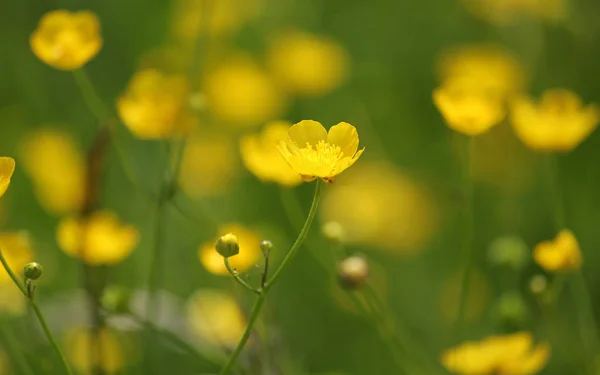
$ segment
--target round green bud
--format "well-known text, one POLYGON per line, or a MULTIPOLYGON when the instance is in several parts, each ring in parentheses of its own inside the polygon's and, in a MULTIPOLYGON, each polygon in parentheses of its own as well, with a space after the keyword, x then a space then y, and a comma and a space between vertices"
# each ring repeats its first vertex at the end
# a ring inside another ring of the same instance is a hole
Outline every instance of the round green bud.
POLYGON ((529 284, 529 289, 532 293, 536 295, 540 295, 544 293, 548 290, 548 281, 546 277, 544 275, 540 274, 536 274, 530 279, 529 284))
POLYGON ((273 247, 273 245, 271 241, 267 240, 263 240, 260 244, 260 248, 263 253, 266 257, 269 254, 273 247))
POLYGON ((108 286, 105 290, 101 298, 101 303, 103 308, 110 312, 115 313, 126 313, 130 312, 130 303, 132 294, 130 290, 123 287, 117 286, 108 286))
POLYGON ((508 267, 517 270, 521 269, 526 266, 530 258, 530 252, 523 239, 517 236, 506 236, 504 237, 500 237, 494 240, 490 246, 488 255, 491 262, 498 265, 508 267))
POLYGON ((237 238, 233 233, 229 233, 220 237, 219 237, 215 245, 216 251, 221 255, 226 258, 239 254, 239 243, 237 238))
POLYGON ((356 255, 347 258, 340 262, 338 268, 338 277, 341 284, 343 286, 350 289, 356 289, 362 286, 366 281, 369 275, 369 266, 367 260, 361 256, 356 255))
POLYGON ((505 323, 518 325, 527 319, 529 312, 526 304, 520 294, 516 292, 506 292, 498 300, 495 308, 495 312, 498 319, 505 323))
POLYGON ((33 262, 26 264, 24 268, 24 276, 26 279, 35 280, 39 279, 42 275, 43 273, 43 269, 42 267, 39 263, 33 262))

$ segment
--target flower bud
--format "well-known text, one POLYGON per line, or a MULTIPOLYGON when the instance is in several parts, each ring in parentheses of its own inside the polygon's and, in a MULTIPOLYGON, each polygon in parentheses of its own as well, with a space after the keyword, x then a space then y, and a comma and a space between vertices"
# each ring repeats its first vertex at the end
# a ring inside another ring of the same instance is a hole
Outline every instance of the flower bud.
POLYGON ((498 299, 495 311, 498 319, 505 323, 515 325, 519 325, 525 321, 528 316, 528 309, 523 299, 519 293, 513 292, 507 292, 498 299))
POLYGON ((505 236, 497 238, 493 241, 489 249, 489 258, 492 263, 502 266, 505 266, 517 270, 521 269, 526 266, 529 259, 529 251, 527 246, 521 238, 517 236, 505 236))
POLYGON ((220 237, 219 237, 215 245, 216 251, 221 255, 226 258, 239 254, 239 243, 237 238, 233 233, 229 233, 220 237))
POLYGON ((322 235, 328 240, 335 243, 340 243, 344 241, 345 235, 345 231, 343 227, 339 222, 333 221, 328 221, 323 225, 322 230, 322 235))
POLYGON ((272 242, 268 240, 263 240, 260 244, 260 248, 266 258, 269 254, 273 246, 272 242))
POLYGON ((33 262, 26 264, 24 268, 24 276, 26 279, 35 280, 39 279, 42 275, 43 273, 43 269, 42 267, 39 263, 33 262))
POLYGON ((537 295, 541 295, 541 294, 546 292, 548 288, 548 283, 547 279, 544 275, 538 274, 532 277, 529 282, 529 289, 533 294, 537 295))
POLYGON ((101 299, 101 303, 103 308, 112 313, 126 313, 130 312, 131 291, 125 288, 116 286, 112 286, 105 289, 101 299))
POLYGON ((356 289, 363 285, 369 275, 369 266, 365 258, 361 256, 352 256, 343 260, 338 267, 338 275, 341 285, 350 289, 356 289))

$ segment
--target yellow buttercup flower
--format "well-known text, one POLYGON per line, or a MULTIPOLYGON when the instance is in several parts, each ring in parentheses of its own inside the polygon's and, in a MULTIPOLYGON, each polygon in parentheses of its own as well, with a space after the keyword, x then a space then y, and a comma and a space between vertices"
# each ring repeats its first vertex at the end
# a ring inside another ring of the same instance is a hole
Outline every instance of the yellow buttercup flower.
POLYGON ((494 93, 504 100, 516 93, 522 91, 525 85, 525 73, 520 63, 512 53, 499 46, 491 44, 474 44, 456 47, 443 51, 438 58, 437 67, 439 80, 443 83, 454 80, 460 81, 462 86, 472 87, 472 88, 494 93))
POLYGON ((582 256, 578 242, 571 230, 563 229, 558 234, 552 241, 544 241, 540 243, 534 248, 533 255, 535 262, 544 269, 551 272, 575 270, 580 268, 582 263, 582 256))
POLYGON ((289 128, 287 139, 280 141, 278 148, 283 157, 296 172, 300 174, 303 180, 307 182, 320 178, 329 183, 334 181, 338 175, 355 163, 364 151, 364 148, 358 151, 359 139, 358 134, 354 126, 344 122, 331 127, 329 132, 318 122, 310 120, 304 120, 289 128))
POLYGON ((155 69, 146 69, 136 73, 131 80, 126 92, 117 100, 117 108, 120 118, 123 122, 136 137, 143 139, 159 139, 181 134, 187 132, 189 123, 183 118, 188 91, 188 87, 184 76, 178 75, 167 75, 155 69))
POLYGON ((287 136, 291 123, 284 121, 275 121, 267 124, 261 133, 248 135, 242 138, 240 142, 240 148, 242 159, 246 168, 263 181, 270 181, 278 183, 285 186, 292 187, 297 185, 302 182, 299 174, 293 170, 278 151, 277 147, 279 140, 283 139, 287 136))
POLYGON ((41 19, 37 28, 31 36, 30 41, 31 47, 35 55, 45 63, 57 69, 64 70, 74 70, 83 66, 99 52, 103 43, 100 33, 100 24, 96 15, 88 11, 71 12, 64 10, 56 10, 45 14, 41 19))
POLYGON ((525 96, 518 97, 513 102, 511 108, 511 121, 516 134, 528 147, 540 151, 570 151, 579 145, 597 126, 600 119, 600 109, 594 103, 584 107, 581 99, 576 93, 563 89, 552 89, 544 92, 538 104, 532 99, 525 96))
POLYGON ((0 197, 2 197, 8 188, 10 181, 15 169, 15 162, 13 158, 7 157, 0 157, 0 197))
MULTIPOLYGON (((438 210, 430 193, 418 182, 392 165, 380 162, 376 163, 366 161, 349 170, 346 175, 323 193, 320 213, 324 223, 335 222, 344 231, 343 241, 352 244, 361 244, 371 249, 384 250, 398 254, 407 254, 416 253, 423 249, 435 233, 438 226, 438 210)), ((339 232, 338 228, 333 232, 339 232)))
POLYGON ((475 342, 465 342, 445 352, 442 356, 441 363, 450 371, 457 374, 470 375, 532 375, 538 373, 546 364, 551 351, 547 342, 534 346, 533 337, 529 332, 520 332, 502 336, 491 336, 481 341, 475 342))
MULTIPOLYGON (((231 233, 237 237, 239 244, 239 254, 229 257, 230 265, 239 272, 243 272, 247 270, 257 263, 261 255, 260 246, 261 238, 253 231, 241 225, 233 223, 223 226, 219 231, 219 237, 231 233)), ((223 256, 218 253, 215 248, 216 238, 214 240, 207 242, 200 247, 199 252, 199 258, 201 263, 209 272, 219 275, 228 275, 229 273, 224 264, 223 256)))
POLYGON ((244 56, 236 56, 225 61, 210 72, 207 76, 204 88, 207 106, 214 116, 228 124, 242 128, 256 126, 279 117, 285 108, 285 97, 264 70, 250 59, 244 56))
MULTIPOLYGON (((12 270, 18 273, 22 271, 25 265, 33 261, 33 253, 29 236, 23 232, 13 232, 9 233, 0 233, 0 248, 8 264, 12 270)), ((2 268, 0 271, 0 285, 9 284, 12 282, 7 272, 2 268)))
POLYGON ((243 333, 246 325, 246 319, 241 309, 234 299, 229 295, 217 290, 209 289, 202 289, 195 292, 188 300, 186 304, 186 311, 187 319, 193 331, 201 339, 214 346, 227 347, 232 348, 237 344, 243 333))
POLYGON ((57 240, 60 247, 67 255, 80 259, 91 265, 109 265, 118 263, 125 259, 134 249, 137 245, 139 240, 139 234, 133 226, 123 225, 115 214, 109 211, 100 211, 94 213, 83 222, 79 219, 72 217, 61 220, 57 230, 57 240))
POLYGON ((303 95, 321 95, 331 91, 340 86, 348 76, 349 64, 349 58, 347 52, 336 42, 328 38, 303 32, 289 32, 277 36, 270 45, 267 56, 268 66, 280 84, 289 91, 303 95))
POLYGON ((86 169, 85 158, 69 134, 59 129, 48 128, 28 134, 22 141, 20 147, 21 158, 25 172, 29 175, 33 183, 36 196, 43 208, 49 212, 58 215, 72 213, 78 210, 83 202, 85 191, 85 173, 86 169))
POLYGON ((232 186, 237 176, 239 168, 239 162, 234 141, 225 134, 212 133, 204 133, 191 136, 187 141, 182 158, 180 174, 178 179, 179 185, 184 193, 193 198, 205 196, 212 196, 224 193, 228 187, 232 186))
POLYGON ((93 328, 75 327, 68 330, 65 334, 63 338, 66 357, 72 365, 74 369, 83 374, 91 374, 94 368, 101 367, 106 374, 116 374, 126 365, 127 359, 131 357, 130 353, 126 352, 127 347, 126 343, 119 339, 118 335, 114 332, 104 328, 97 333, 93 332, 93 328))
POLYGON ((497 92, 486 89, 482 89, 464 80, 451 80, 434 90, 433 95, 433 101, 441 113, 449 127, 454 130, 469 136, 475 136, 485 132, 495 125, 502 121, 506 115, 503 99, 497 92))

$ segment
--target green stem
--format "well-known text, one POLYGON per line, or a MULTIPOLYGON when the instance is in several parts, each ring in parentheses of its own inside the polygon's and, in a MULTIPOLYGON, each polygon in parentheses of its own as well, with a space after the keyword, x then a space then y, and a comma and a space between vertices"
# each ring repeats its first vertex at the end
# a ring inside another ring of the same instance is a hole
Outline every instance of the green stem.
POLYGON ((250 291, 257 294, 261 294, 261 291, 257 290, 247 283, 240 277, 238 272, 232 268, 231 264, 230 266, 229 258, 225 257, 224 258, 224 263, 226 268, 231 275, 234 279, 236 281, 250 291))
POLYGON ((323 182, 319 179, 316 183, 313 199, 309 213, 303 227, 294 243, 279 267, 270 280, 266 282, 262 291, 257 297, 253 306, 248 323, 242 337, 225 365, 219 374, 220 375, 228 374, 244 347, 250 335, 259 315, 267 293, 281 275, 283 269, 287 266, 294 255, 301 246, 309 231, 317 211, 323 182))
POLYGON ((312 204, 305 223, 300 233, 292 247, 285 257, 278 269, 275 272, 270 280, 265 285, 265 291, 269 289, 276 281, 280 277, 283 270, 289 263, 304 241, 307 236, 317 211, 318 206, 323 183, 319 178, 316 183, 312 204))
POLYGON ((109 112, 103 102, 98 95, 87 73, 83 68, 82 68, 72 71, 73 76, 76 82, 79 87, 87 106, 91 110, 94 115, 100 122, 104 122, 108 116, 109 112))
POLYGON ((555 154, 548 154, 546 157, 546 164, 549 182, 548 185, 550 189, 551 200, 554 210, 554 218, 557 231, 564 229, 566 225, 566 217, 564 209, 564 205, 562 189, 560 179, 560 170, 558 160, 555 154))
POLYGON ((14 362, 15 366, 22 375, 34 375, 33 371, 19 346, 18 340, 15 337, 10 327, 8 327, 4 324, 0 324, 0 331, 5 340, 4 341, 8 353, 14 362))
POLYGON ((0 250, 0 261, 14 283, 19 289, 29 302, 44 332, 56 353, 60 359, 64 368, 66 375, 71 375, 72 374, 69 366, 58 344, 51 333, 44 317, 36 302, 31 298, 29 298, 28 294, 25 288, 21 283, 8 264, 5 258, 1 249, 0 250))
POLYGON ((161 193, 156 206, 154 230, 153 249, 151 256, 149 277, 148 282, 148 295, 146 307, 146 320, 151 321, 153 317, 160 316, 158 309, 159 309, 160 304, 156 302, 156 296, 159 288, 163 280, 164 253, 163 249, 164 247, 166 206, 166 199, 163 192, 161 193))
POLYGON ((473 138, 469 136, 466 140, 466 149, 464 162, 465 166, 463 181, 464 211, 464 231, 463 235, 462 268, 462 276, 460 288, 458 311, 455 327, 457 333, 460 332, 465 322, 466 309, 467 305, 469 288, 471 279, 471 270, 473 259, 473 237, 474 227, 473 198, 472 158, 473 160, 473 138))

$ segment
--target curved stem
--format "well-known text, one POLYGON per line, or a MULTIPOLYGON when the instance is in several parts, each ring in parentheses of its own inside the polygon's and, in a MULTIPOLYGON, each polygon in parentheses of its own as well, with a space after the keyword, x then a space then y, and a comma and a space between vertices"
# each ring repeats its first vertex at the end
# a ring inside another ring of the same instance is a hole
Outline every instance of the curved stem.
POLYGON ((458 333, 463 327, 466 313, 466 307, 468 299, 468 294, 471 277, 471 269, 473 258, 473 230, 474 232, 473 195, 472 162, 473 156, 473 137, 467 137, 466 142, 464 163, 463 186, 463 197, 464 201, 463 205, 464 217, 463 247, 462 254, 462 272, 457 319, 455 325, 455 329, 458 333))
POLYGON ((99 121, 102 122, 107 118, 109 112, 97 93, 87 73, 83 67, 72 72, 74 78, 81 91, 85 102, 88 107, 99 121))
POLYGON ((22 293, 27 299, 32 307, 35 314, 46 336, 51 344, 57 355, 60 359, 64 367, 65 373, 68 375, 72 374, 69 366, 57 342, 51 333, 44 317, 36 302, 31 298, 29 298, 27 291, 12 270, 5 259, 1 249, 0 250, 0 261, 14 283, 19 289, 22 293))
POLYGON ((265 291, 269 289, 276 281, 280 277, 283 270, 289 263, 304 241, 307 236, 317 211, 318 206, 323 183, 319 178, 316 183, 312 204, 305 223, 301 231, 289 252, 286 255, 280 266, 274 273, 272 277, 265 285, 265 291))
POLYGON ((268 291, 272 287, 294 255, 301 246, 309 231, 316 214, 317 209, 323 184, 321 180, 317 180, 313 199, 309 213, 302 229, 292 247, 271 279, 265 283, 261 292, 256 299, 249 318, 248 323, 244 332, 234 351, 229 358, 226 364, 218 375, 225 375, 230 371, 244 347, 250 335, 259 315, 268 291))
POLYGON ((232 268, 231 264, 230 266, 229 258, 225 257, 223 257, 225 266, 234 279, 236 281, 247 289, 254 293, 258 294, 262 293, 258 290, 254 288, 246 282, 240 277, 238 272, 232 268))

